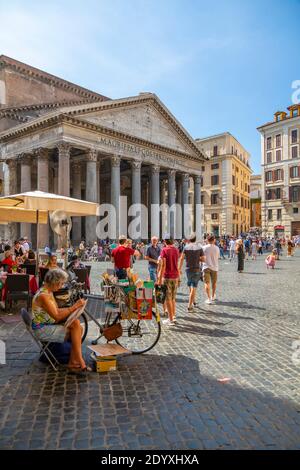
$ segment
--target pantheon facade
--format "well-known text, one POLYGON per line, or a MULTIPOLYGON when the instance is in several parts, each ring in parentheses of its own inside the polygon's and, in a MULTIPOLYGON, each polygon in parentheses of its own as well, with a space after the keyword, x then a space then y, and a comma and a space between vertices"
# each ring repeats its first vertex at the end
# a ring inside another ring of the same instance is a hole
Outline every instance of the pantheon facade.
MULTIPOLYGON (((149 208, 149 234, 161 235, 166 228, 173 235, 180 220, 170 218, 168 226, 164 227, 161 215, 150 211, 151 205, 167 204, 171 206, 176 203, 184 207, 192 203, 193 230, 201 231, 201 167, 205 158, 192 138, 155 94, 142 92, 137 96, 119 99, 108 98, 5 56, 0 56, 0 133, 2 196, 36 189, 104 204, 111 204, 115 207, 117 218, 116 236, 122 229, 120 222, 120 196, 127 196, 128 206, 141 203, 149 208)), ((73 218, 72 239, 74 246, 84 239, 89 243, 96 240, 97 217, 73 218)), ((5 228, 7 237, 12 239, 21 236, 35 237, 29 224, 10 224, 5 228)), ((53 232, 45 225, 41 231, 41 246, 54 243, 53 232)))

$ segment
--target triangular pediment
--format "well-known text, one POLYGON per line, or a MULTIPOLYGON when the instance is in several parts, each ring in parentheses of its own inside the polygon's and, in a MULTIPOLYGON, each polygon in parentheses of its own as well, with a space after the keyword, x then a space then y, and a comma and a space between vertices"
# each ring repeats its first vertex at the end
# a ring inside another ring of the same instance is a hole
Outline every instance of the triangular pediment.
POLYGON ((168 112, 166 108, 160 106, 160 102, 156 102, 154 98, 149 99, 141 99, 140 103, 138 99, 129 100, 111 101, 105 105, 102 103, 94 112, 91 108, 81 113, 77 111, 75 116, 79 119, 142 139, 158 145, 164 146, 183 153, 194 155, 197 151, 192 139, 184 129, 178 125, 176 120, 168 112))

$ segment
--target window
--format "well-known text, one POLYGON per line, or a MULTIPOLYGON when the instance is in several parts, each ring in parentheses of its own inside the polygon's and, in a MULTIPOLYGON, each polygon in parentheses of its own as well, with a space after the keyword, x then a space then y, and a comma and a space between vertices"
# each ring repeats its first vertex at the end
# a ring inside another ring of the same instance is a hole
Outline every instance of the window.
POLYGON ((234 147, 232 145, 231 150, 231 154, 234 154, 234 147))
POLYGON ((232 184, 235 185, 235 177, 236 176, 232 175, 232 184))
POLYGON ((277 135, 276 136, 276 147, 280 147, 281 145, 281 135, 279 134, 277 135))
POLYGON ((211 185, 218 185, 219 183, 219 177, 218 175, 214 175, 212 176, 211 177, 211 185))
POLYGON ((217 156, 218 154, 218 147, 216 144, 213 148, 213 156, 217 156))
POLYGON ((248 186, 246 182, 245 185, 245 192, 247 192, 248 186))
POLYGON ((276 150, 276 162, 281 161, 281 150, 276 150))
POLYGON ((239 205, 239 196, 236 196, 236 204, 239 205))
POLYGON ((274 173, 275 175, 274 181, 275 179, 275 181, 282 180, 283 178, 283 170, 281 169, 277 169, 277 171, 276 169, 274 173))
POLYGON ((297 146, 293 146, 292 148, 291 146, 291 150, 292 158, 298 158, 298 148, 297 146))
POLYGON ((275 199, 280 199, 281 197, 281 188, 276 188, 275 191, 275 199))
POLYGON ((268 221, 272 221, 272 214, 273 216, 272 212, 273 212, 270 208, 268 211, 268 221))
POLYGON ((201 195, 201 203, 203 206, 204 202, 204 195, 201 195))
POLYGON ((234 193, 233 195, 233 203, 235 206, 236 202, 236 197, 234 193))
POLYGON ((202 166, 202 172, 206 171, 205 170, 205 166, 202 166))
POLYGON ((290 167, 290 178, 298 178, 299 176, 299 167, 297 166, 292 166, 294 167, 290 167))
POLYGON ((299 212, 297 207, 294 207, 293 209, 293 213, 295 214, 299 214, 297 213, 299 212))
POLYGON ((277 220, 281 220, 282 218, 282 210, 281 209, 277 209, 277 220))
POLYGON ((211 218, 213 220, 217 220, 218 218, 218 213, 212 213, 211 218))
POLYGON ((265 178, 266 182, 270 182, 273 181, 273 172, 271 171, 267 171, 265 174, 265 178))
POLYGON ((272 163, 272 152, 267 152, 267 163, 272 163))
POLYGON ((236 171, 238 174, 239 170, 239 169, 236 165, 236 171))
POLYGON ((216 164, 212 164, 211 167, 212 170, 217 169, 219 169, 219 165, 217 162, 216 164))
POLYGON ((248 192, 250 195, 250 185, 248 185, 248 192))
POLYGON ((241 197, 241 207, 244 207, 244 199, 245 198, 241 197))
POLYGON ((271 148, 272 144, 272 139, 273 138, 269 137, 267 139, 267 150, 270 150, 272 147, 271 148))
POLYGON ((290 189, 290 195, 291 193, 290 202, 299 202, 300 200, 300 186, 292 186, 290 189))
POLYGON ((214 205, 218 204, 218 194, 211 194, 211 204, 214 205))
POLYGON ((291 141, 292 145, 293 143, 297 143, 298 135, 298 134, 297 130, 292 130, 291 133, 291 141))

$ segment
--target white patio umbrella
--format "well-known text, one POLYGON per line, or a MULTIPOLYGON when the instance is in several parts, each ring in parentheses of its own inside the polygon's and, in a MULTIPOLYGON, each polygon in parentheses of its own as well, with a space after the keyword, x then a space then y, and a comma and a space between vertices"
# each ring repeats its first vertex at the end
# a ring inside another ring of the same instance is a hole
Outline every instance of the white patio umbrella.
POLYGON ((96 216, 97 212, 98 204, 96 203, 85 201, 50 193, 39 191, 31 191, 18 194, 5 196, 0 197, 0 214, 6 213, 9 218, 9 211, 11 211, 11 217, 15 217, 12 221, 11 219, 0 218, 0 220, 5 221, 36 223, 37 225, 37 262, 38 260, 39 236, 39 224, 42 223, 47 223, 48 218, 48 214, 59 209, 64 211, 68 216, 96 216), (19 213, 19 221, 17 218, 19 213), (25 213, 27 217, 23 217, 25 213), (35 215, 34 220, 32 220, 35 215), (46 217, 46 222, 44 221, 46 217))

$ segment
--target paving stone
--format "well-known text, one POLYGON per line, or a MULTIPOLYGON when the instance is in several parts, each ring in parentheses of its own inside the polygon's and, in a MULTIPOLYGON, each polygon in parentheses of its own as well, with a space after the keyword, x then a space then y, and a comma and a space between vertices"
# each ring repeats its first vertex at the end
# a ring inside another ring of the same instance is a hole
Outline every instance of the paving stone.
MULTIPOLYGON (((237 274, 237 264, 221 260, 217 294, 219 303, 209 306, 204 305, 203 284, 198 287, 199 308, 193 313, 187 313, 188 291, 183 277, 178 293, 177 315, 178 326, 169 330, 162 325, 162 336, 156 347, 145 355, 124 357, 118 361, 118 370, 107 374, 91 374, 86 377, 71 376, 63 370, 56 373, 37 361, 37 349, 21 323, 14 325, 0 324, 0 335, 7 343, 9 365, 0 367, 0 449, 161 449, 165 450, 186 449, 299 449, 300 403, 300 367, 292 362, 292 342, 300 338, 300 319, 299 315, 300 293, 298 286, 300 271, 300 249, 294 258, 281 260, 276 271, 270 273, 265 270, 264 259, 246 262, 243 276, 237 274), (232 379, 227 383, 218 382, 224 376, 232 379)), ((94 263, 92 270, 92 290, 97 291, 101 274, 109 263, 94 263)), ((147 276, 147 264, 141 261, 134 266, 142 277, 147 276)), ((87 344, 97 335, 96 326, 90 323, 87 344)))

